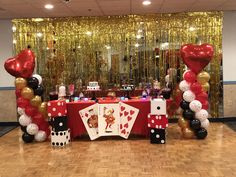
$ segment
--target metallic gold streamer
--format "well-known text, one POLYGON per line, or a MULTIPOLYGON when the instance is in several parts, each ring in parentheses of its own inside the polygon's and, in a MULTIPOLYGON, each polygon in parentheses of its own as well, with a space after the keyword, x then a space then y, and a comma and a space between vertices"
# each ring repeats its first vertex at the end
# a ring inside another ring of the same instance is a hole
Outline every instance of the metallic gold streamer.
MULTIPOLYGON (((85 85, 92 80, 98 80, 100 84, 104 88, 109 88, 112 82, 114 86, 120 86, 122 80, 127 79, 128 82, 132 79, 137 86, 140 82, 146 82, 153 79, 158 79, 163 87, 165 83, 164 79, 168 68, 172 68, 176 70, 177 75, 182 76, 184 66, 179 56, 178 51, 182 44, 191 43, 208 43, 214 45, 215 53, 214 58, 205 70, 211 75, 210 86, 211 103, 210 112, 213 117, 219 116, 219 92, 220 70, 220 63, 222 36, 222 12, 192 12, 190 13, 139 15, 117 16, 91 17, 55 18, 46 18, 39 22, 34 19, 14 19, 13 23, 16 28, 14 35, 14 52, 16 53, 30 45, 37 57, 37 72, 43 76, 46 89, 46 93, 55 89, 55 86, 62 82, 67 85, 73 83, 77 86, 85 85)), ((177 83, 175 78, 173 86, 177 83)))

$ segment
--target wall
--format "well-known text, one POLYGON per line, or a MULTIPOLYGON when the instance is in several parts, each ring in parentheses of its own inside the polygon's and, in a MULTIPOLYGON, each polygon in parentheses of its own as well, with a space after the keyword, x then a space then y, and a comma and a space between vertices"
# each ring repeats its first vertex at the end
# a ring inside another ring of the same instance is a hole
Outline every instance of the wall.
POLYGON ((1 104, 0 109, 0 122, 12 122, 16 121, 16 101, 14 87, 14 77, 13 77, 6 72, 4 68, 4 63, 6 59, 12 57, 12 39, 13 41, 12 32, 12 25, 11 20, 0 20, 0 100, 1 104))
POLYGON ((223 26, 223 55, 223 74, 224 102, 224 117, 236 117, 236 111, 235 107, 236 97, 235 98, 236 92, 236 76, 235 72, 236 66, 236 22, 235 24, 236 16, 236 11, 230 11, 224 13, 223 26))

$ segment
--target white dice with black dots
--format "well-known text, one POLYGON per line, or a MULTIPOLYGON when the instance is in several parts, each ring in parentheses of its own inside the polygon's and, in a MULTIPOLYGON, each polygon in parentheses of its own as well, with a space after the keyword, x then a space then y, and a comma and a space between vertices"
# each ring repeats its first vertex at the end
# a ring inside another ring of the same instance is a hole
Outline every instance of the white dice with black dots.
POLYGON ((153 115, 166 115, 166 100, 163 98, 158 98, 151 100, 151 109, 150 114, 153 115))
POLYGON ((70 129, 69 129, 65 131, 61 131, 55 132, 56 131, 51 131, 51 145, 55 147, 63 147, 67 145, 71 142, 70 137, 70 129))
POLYGON ((166 133, 165 129, 161 129, 151 128, 150 133, 150 140, 151 144, 165 144, 166 142, 166 133))

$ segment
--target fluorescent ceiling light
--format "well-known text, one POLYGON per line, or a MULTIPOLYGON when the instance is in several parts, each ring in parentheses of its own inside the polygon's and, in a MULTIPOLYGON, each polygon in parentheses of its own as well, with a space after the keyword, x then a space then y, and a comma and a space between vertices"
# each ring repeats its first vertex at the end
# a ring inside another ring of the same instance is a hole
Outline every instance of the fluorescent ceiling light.
POLYGON ((47 9, 53 9, 55 7, 51 4, 46 4, 44 7, 47 9))
POLYGON ((145 0, 141 3, 146 6, 147 6, 151 4, 151 1, 149 0, 145 0))

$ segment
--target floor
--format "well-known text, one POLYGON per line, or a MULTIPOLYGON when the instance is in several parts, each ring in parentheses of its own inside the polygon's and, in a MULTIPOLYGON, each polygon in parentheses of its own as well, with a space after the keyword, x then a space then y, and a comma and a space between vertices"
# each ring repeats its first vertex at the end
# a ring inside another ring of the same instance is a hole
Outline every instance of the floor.
POLYGON ((122 140, 118 138, 95 141, 90 141, 87 139, 78 139, 66 148, 52 148, 49 142, 28 144, 24 144, 20 138, 21 133, 19 128, 15 129, 9 133, 0 138, 0 177, 87 177, 172 177, 232 177, 236 177, 236 132, 223 123, 212 123, 209 132, 208 138, 204 140, 185 140, 181 138, 179 130, 176 124, 171 124, 168 130, 167 144, 163 145, 156 145, 150 144, 148 139, 134 137, 129 140, 122 140))
POLYGON ((0 126, 0 137, 6 134, 18 126, 0 126))

